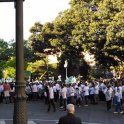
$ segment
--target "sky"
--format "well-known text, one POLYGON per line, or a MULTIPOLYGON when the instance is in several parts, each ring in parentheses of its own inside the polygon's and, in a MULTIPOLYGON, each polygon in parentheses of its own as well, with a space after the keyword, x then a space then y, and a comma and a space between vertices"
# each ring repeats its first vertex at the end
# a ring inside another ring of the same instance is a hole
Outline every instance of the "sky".
MULTIPOLYGON (((25 0, 23 5, 24 5, 23 9, 24 18, 23 16, 24 26, 23 24, 24 30, 24 39, 27 40, 29 38, 30 34, 29 29, 33 26, 35 22, 41 22, 39 23, 43 24, 47 22, 51 22, 52 21, 57 17, 58 13, 69 8, 70 7, 68 3, 69 3, 70 0, 25 0)), ((15 39, 15 12, 14 5, 13 1, 12 3, 4 2, 6 3, 1 2, 0 5, 0 39, 4 39, 6 41, 10 41, 14 39, 15 39)))

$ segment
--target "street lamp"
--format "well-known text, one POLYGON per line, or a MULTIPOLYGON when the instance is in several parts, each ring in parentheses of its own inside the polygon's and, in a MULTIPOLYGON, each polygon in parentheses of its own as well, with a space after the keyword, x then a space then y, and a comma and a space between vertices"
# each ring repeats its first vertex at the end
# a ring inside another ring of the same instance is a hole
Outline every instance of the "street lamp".
POLYGON ((67 70, 68 62, 69 61, 65 60, 64 68, 66 69, 66 81, 67 79, 67 70))
POLYGON ((24 52, 23 45, 24 47, 23 42, 23 1, 25 0, 0 0, 0 2, 13 2, 15 3, 16 21, 16 77, 15 90, 15 94, 14 109, 13 120, 13 124, 27 124, 27 113, 26 100, 27 98, 25 93, 25 89, 24 72, 24 52))

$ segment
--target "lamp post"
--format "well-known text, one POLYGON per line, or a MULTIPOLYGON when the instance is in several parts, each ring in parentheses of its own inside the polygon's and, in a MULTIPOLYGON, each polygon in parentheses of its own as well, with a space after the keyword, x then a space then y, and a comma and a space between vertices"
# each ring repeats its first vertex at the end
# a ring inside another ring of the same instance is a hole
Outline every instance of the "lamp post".
POLYGON ((66 70, 66 81, 67 79, 67 71, 68 61, 66 59, 65 62, 64 66, 66 70))
POLYGON ((25 89, 24 72, 24 58, 23 41, 23 1, 25 0, 0 0, 0 2, 15 2, 16 22, 16 77, 15 90, 15 94, 14 109, 13 120, 13 124, 27 124, 27 113, 26 100, 27 98, 25 93, 25 89))

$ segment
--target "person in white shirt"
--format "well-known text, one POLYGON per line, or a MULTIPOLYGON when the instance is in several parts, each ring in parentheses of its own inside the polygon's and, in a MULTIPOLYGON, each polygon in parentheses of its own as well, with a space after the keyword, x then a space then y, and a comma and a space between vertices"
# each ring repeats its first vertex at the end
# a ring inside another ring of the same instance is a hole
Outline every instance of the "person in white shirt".
POLYGON ((118 84, 117 85, 114 90, 115 90, 115 95, 117 92, 117 88, 119 88, 120 95, 121 99, 121 106, 122 104, 122 86, 118 84))
POLYGON ((63 84, 62 92, 62 96, 64 108, 64 111, 66 111, 67 98, 67 89, 66 84, 63 84))
POLYGON ((85 105, 83 106, 88 106, 88 102, 89 92, 89 85, 88 87, 87 83, 85 83, 85 86, 83 90, 84 90, 84 95, 85 105))
POLYGON ((74 99, 75 91, 72 85, 70 87, 70 104, 74 104, 74 99))
POLYGON ((76 104, 79 108, 81 105, 81 93, 78 87, 77 87, 75 92, 76 100, 76 104))
POLYGON ((54 113, 56 110, 54 102, 54 93, 52 85, 53 84, 49 84, 49 90, 48 88, 49 92, 49 96, 48 107, 48 112, 49 112, 51 108, 51 104, 52 105, 54 113))
POLYGON ((56 83, 56 103, 58 101, 59 97, 60 87, 59 83, 56 83))
POLYGON ((95 82, 94 93, 95 104, 98 104, 98 100, 99 92, 99 87, 97 82, 95 82))
POLYGON ((121 95, 119 87, 117 87, 117 90, 115 94, 115 109, 114 113, 121 113, 122 115, 123 112, 121 106, 121 95))
POLYGON ((55 102, 57 102, 57 91, 56 84, 53 85, 54 98, 55 102))
POLYGON ((80 88, 81 94, 81 98, 83 104, 85 100, 84 99, 84 87, 85 87, 84 83, 81 83, 80 88))
POLYGON ((106 92, 104 90, 106 89, 106 85, 105 84, 103 81, 99 81, 99 100, 101 101, 105 101, 105 96, 104 92, 106 92))
POLYGON ((62 89, 63 87, 61 83, 59 90, 59 107, 62 108, 63 108, 63 102, 62 93, 62 89))
POLYGON ((33 100, 36 100, 38 97, 38 89, 36 84, 35 82, 32 86, 32 88, 33 100))
POLYGON ((91 104, 95 104, 94 93, 95 86, 94 83, 92 83, 89 89, 90 97, 91 104))
POLYGON ((45 104, 48 104, 49 100, 49 87, 48 83, 45 83, 44 86, 44 94, 45 104))
POLYGON ((40 90, 43 90, 43 84, 42 83, 38 83, 37 86, 38 92, 40 92, 40 90))
POLYGON ((39 98, 42 99, 43 97, 43 84, 42 83, 38 83, 37 85, 38 93, 39 98))

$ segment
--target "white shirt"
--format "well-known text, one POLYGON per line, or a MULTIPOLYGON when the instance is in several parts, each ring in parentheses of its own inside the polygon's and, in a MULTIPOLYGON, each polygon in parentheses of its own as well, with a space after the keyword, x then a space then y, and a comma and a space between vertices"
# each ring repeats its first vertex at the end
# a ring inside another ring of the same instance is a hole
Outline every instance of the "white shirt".
POLYGON ((90 87, 89 90, 91 95, 94 94, 94 87, 90 87))
POLYGON ((31 89, 30 86, 26 86, 25 90, 27 94, 31 93, 31 89))
POLYGON ((79 91, 82 92, 82 89, 80 85, 79 87, 79 91))
POLYGON ((94 89, 94 94, 99 94, 99 86, 97 84, 94 89))
POLYGON ((57 82, 56 87, 57 88, 55 89, 60 90, 60 86, 57 82))
POLYGON ((90 95, 89 94, 89 86, 85 86, 83 90, 84 90, 84 96, 90 95))
POLYGON ((117 102, 120 102, 121 100, 121 93, 120 92, 116 92, 115 95, 117 98, 117 102))
POLYGON ((75 89, 78 88, 78 85, 75 85, 74 87, 75 89))
MULTIPOLYGON (((121 98, 122 100, 122 86, 119 86, 119 87, 121 98)), ((117 87, 115 87, 115 90, 114 88, 115 91, 115 95, 117 92, 117 87)))
POLYGON ((49 97, 50 99, 54 99, 54 95, 53 88, 51 87, 49 87, 49 97))
POLYGON ((111 96, 112 98, 113 90, 111 86, 109 90, 111 96))
POLYGON ((56 90, 56 86, 53 86, 53 91, 56 92, 57 88, 56 90))
POLYGON ((38 89, 36 84, 35 83, 32 87, 32 92, 38 92, 38 89))
POLYGON ((0 85, 0 92, 3 92, 3 85, 0 85))
POLYGON ((70 90, 70 96, 74 96, 74 92, 75 92, 73 87, 71 85, 70 90))
POLYGON ((99 86, 99 91, 106 92, 105 89, 106 89, 106 85, 103 83, 102 82, 99 86))
POLYGON ((37 87, 39 88, 37 89, 43 89, 43 85, 41 84, 40 83, 37 87))
POLYGON ((65 99, 67 98, 67 88, 65 86, 62 90, 62 98, 65 99))
POLYGON ((111 96, 110 89, 106 91, 105 94, 106 101, 107 101, 111 100, 111 96))

